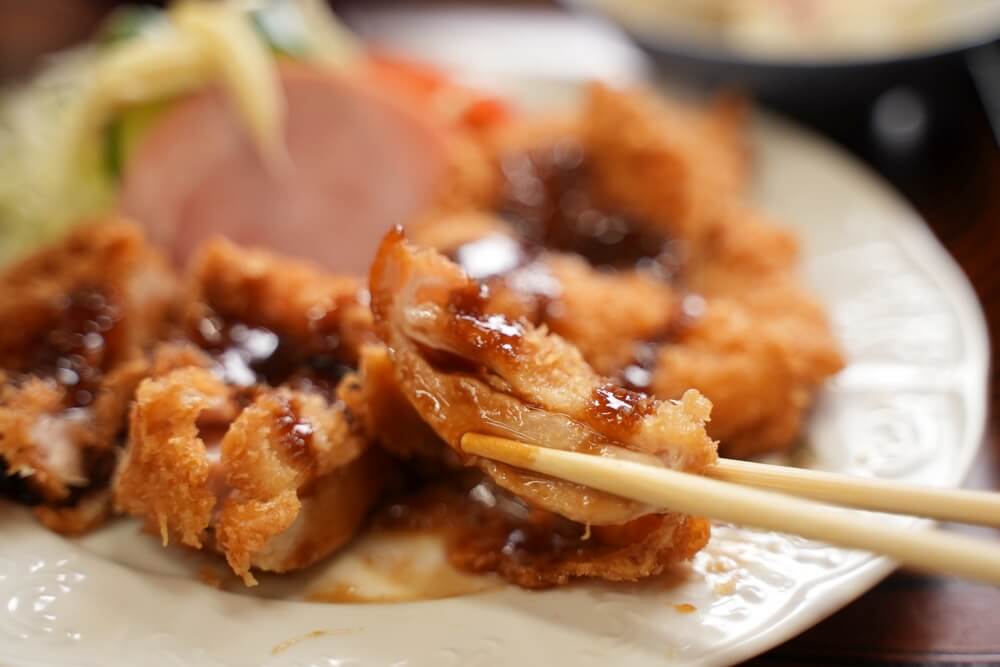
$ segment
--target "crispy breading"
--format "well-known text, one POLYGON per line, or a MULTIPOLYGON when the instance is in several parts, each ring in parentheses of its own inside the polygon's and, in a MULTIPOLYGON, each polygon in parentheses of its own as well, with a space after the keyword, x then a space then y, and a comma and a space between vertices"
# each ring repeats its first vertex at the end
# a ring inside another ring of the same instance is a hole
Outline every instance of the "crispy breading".
POLYGON ((147 245, 139 228, 131 223, 111 220, 78 226, 63 239, 6 268, 0 276, 0 316, 6 322, 17 322, 18 326, 0 327, 0 368, 31 373, 39 363, 53 363, 52 357, 78 342, 71 337, 100 332, 106 340, 96 356, 102 367, 107 368, 133 357, 136 349, 143 349, 160 334, 164 316, 174 294, 175 282, 164 257, 147 245), (73 295, 83 290, 97 293, 82 295, 92 300, 98 297, 108 302, 95 307, 89 303, 72 304, 73 295), (88 324, 85 315, 110 316, 116 321, 88 324), (75 331, 74 326, 92 327, 94 331, 75 331))
POLYGON ((784 290, 776 288, 757 292, 751 301, 726 297, 707 298, 704 313, 680 334, 676 343, 662 346, 657 353, 651 386, 656 395, 675 396, 689 387, 698 387, 711 397, 716 408, 709 431, 723 443, 722 450, 728 456, 742 457, 783 448, 794 442, 800 432, 808 409, 818 388, 826 378, 840 369, 843 363, 820 308, 799 289, 788 285, 784 290))
POLYGON ((37 500, 46 504, 36 511, 49 527, 76 533, 97 523, 106 513, 106 494, 101 493, 109 479, 134 388, 146 371, 145 353, 162 333, 177 284, 163 257, 146 244, 138 228, 125 222, 110 221, 80 226, 62 240, 13 265, 0 276, 0 318, 18 324, 0 329, 0 454, 9 473, 21 476, 37 500))
POLYGON ((544 260, 545 266, 560 286, 558 300, 549 306, 541 320, 552 330, 577 346, 586 360, 599 374, 612 375, 621 370, 633 358, 633 345, 662 336, 679 319, 680 293, 675 288, 643 271, 625 270, 613 273, 595 271, 581 257, 568 254, 546 253, 544 260))
POLYGON ((282 571, 304 567, 329 554, 350 540, 384 485, 391 463, 369 451, 373 436, 367 430, 362 377, 344 370, 358 364, 361 347, 372 338, 371 317, 358 280, 329 274, 311 265, 218 240, 205 244, 192 264, 180 313, 180 335, 158 346, 150 357, 149 374, 137 393, 128 445, 115 484, 116 505, 157 528, 165 540, 176 539, 189 546, 218 549, 248 586, 256 582, 252 569, 282 571))
MULTIPOLYGON (((584 258, 572 253, 545 251, 530 256, 525 248, 519 264, 484 279, 490 290, 490 311, 502 313, 511 319, 525 318, 536 324, 544 324, 579 348, 590 365, 598 372, 609 375, 617 372, 632 359, 634 345, 660 336, 674 325, 679 317, 679 292, 673 286, 642 270, 595 271, 584 258)), ((481 212, 462 212, 419 223, 406 233, 419 245, 433 248, 455 259, 468 270, 475 269, 475 263, 465 266, 461 252, 477 241, 488 241, 495 236, 514 237, 513 229, 497 216, 481 212)), ((486 245, 483 252, 494 249, 486 245)))
POLYGON ((310 263, 283 257, 262 250, 240 247, 220 238, 202 244, 193 261, 188 283, 188 317, 193 319, 201 316, 200 308, 207 305, 225 319, 275 330, 306 352, 313 350, 330 351, 332 341, 337 352, 347 361, 356 362, 359 347, 373 340, 370 312, 365 303, 360 282, 353 277, 331 274, 310 263))
POLYGON ((173 538, 189 546, 201 548, 216 502, 211 476, 215 475, 204 440, 199 435, 198 419, 202 412, 231 400, 230 391, 218 377, 205 369, 188 367, 173 371, 160 378, 144 380, 138 387, 131 415, 128 444, 114 480, 114 499, 118 510, 144 518, 156 527, 165 546, 173 538))
POLYGON ((449 553, 450 560, 458 567, 472 571, 495 571, 509 581, 525 588, 545 588, 569 583, 573 578, 592 578, 610 581, 634 581, 662 573, 667 567, 690 559, 707 544, 710 534, 710 523, 705 519, 680 515, 665 514, 643 517, 621 527, 609 526, 591 528, 591 536, 573 549, 553 549, 526 552, 513 548, 508 541, 510 533, 491 533, 488 527, 480 527, 476 534, 471 534, 449 553))
POLYGON ((121 510, 147 520, 166 543, 174 538, 191 547, 213 546, 224 554, 235 572, 250 586, 256 581, 249 569, 255 567, 281 571, 303 567, 327 555, 350 539, 382 487, 389 464, 365 455, 368 443, 339 404, 329 404, 322 396, 283 388, 256 387, 250 405, 239 409, 239 393, 245 390, 227 385, 208 369, 189 365, 143 381, 136 394, 128 446, 114 482, 115 505, 121 510), (206 442, 201 433, 224 433, 206 442), (308 520, 301 518, 308 507, 308 520), (287 533, 295 526, 294 538, 287 533))
POLYGON ((60 420, 66 391, 54 379, 29 377, 17 386, 7 383, 0 387, 0 452, 5 460, 7 473, 30 479, 32 488, 44 501, 57 502, 68 497, 70 484, 81 484, 85 481, 79 449, 72 443, 88 441, 92 434, 84 422, 82 413, 73 413, 60 420), (39 429, 50 432, 63 432, 59 446, 45 447, 32 433, 39 429))
POLYGON ((84 495, 73 504, 68 506, 40 505, 34 507, 33 512, 40 523, 50 530, 68 536, 78 536, 83 535, 102 525, 112 513, 112 501, 110 489, 103 487, 84 495))
POLYGON ((776 226, 765 215, 742 206, 732 206, 712 229, 688 273, 689 288, 701 297, 701 312, 680 328, 675 340, 658 348, 650 387, 658 396, 675 397, 689 387, 696 387, 712 397, 715 408, 710 431, 720 442, 726 456, 744 457, 786 448, 796 441, 814 397, 825 380, 843 367, 844 362, 823 307, 801 286, 797 272, 797 245, 790 233, 776 226))
MULTIPOLYGON (((261 392, 230 426, 221 443, 221 461, 229 491, 216 524, 218 544, 234 571, 250 586, 255 582, 249 568, 254 564, 254 554, 265 549, 270 541, 289 529, 302 507, 297 493, 308 483, 321 484, 331 474, 356 459, 367 446, 367 442, 352 430, 343 411, 328 406, 322 397, 279 388, 261 392)), ((338 539, 334 548, 344 541, 338 539)))
POLYGON ((447 156, 447 176, 441 180, 440 189, 435 195, 431 204, 422 215, 433 215, 442 214, 452 211, 483 207, 495 198, 499 182, 486 146, 474 136, 465 131, 451 130, 446 138, 447 156))
POLYGON ((227 502, 222 509, 216 530, 219 543, 234 571, 251 584, 254 579, 248 568, 280 573, 307 567, 327 557, 348 543, 357 533, 369 510, 382 491, 392 466, 378 448, 369 448, 358 457, 327 474, 312 481, 297 494, 286 490, 266 500, 255 500, 243 503, 227 502))
POLYGON ((745 105, 737 98, 723 98, 707 111, 677 103, 669 103, 646 91, 620 92, 600 84, 592 84, 583 107, 583 132, 597 192, 606 202, 674 238, 697 244, 719 214, 720 208, 743 196, 749 174, 748 151, 744 143, 745 105))

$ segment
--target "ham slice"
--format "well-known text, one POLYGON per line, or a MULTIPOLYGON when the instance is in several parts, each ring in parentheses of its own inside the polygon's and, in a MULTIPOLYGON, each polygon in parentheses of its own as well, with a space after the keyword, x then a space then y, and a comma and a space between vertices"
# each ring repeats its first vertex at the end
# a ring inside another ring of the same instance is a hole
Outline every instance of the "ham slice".
POLYGON ((169 249, 176 262, 184 264, 200 241, 217 235, 315 261, 343 272, 364 273, 383 233, 393 225, 404 222, 431 204, 441 187, 447 164, 446 138, 433 124, 372 84, 358 77, 300 64, 283 64, 279 73, 285 97, 285 135, 288 160, 276 164, 263 162, 235 109, 220 90, 205 90, 176 103, 149 131, 126 163, 119 206, 146 226, 153 240, 169 249))

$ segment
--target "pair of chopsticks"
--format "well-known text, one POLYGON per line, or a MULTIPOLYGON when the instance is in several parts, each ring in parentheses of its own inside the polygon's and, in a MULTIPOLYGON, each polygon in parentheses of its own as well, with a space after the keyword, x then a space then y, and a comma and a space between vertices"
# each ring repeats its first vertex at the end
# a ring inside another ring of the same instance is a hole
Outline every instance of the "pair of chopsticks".
POLYGON ((859 478, 830 473, 723 459, 703 476, 627 461, 540 447, 499 437, 468 433, 460 441, 465 452, 573 482, 656 507, 748 526, 795 534, 810 539, 881 554, 918 569, 1000 584, 1000 545, 932 529, 908 528, 795 496, 869 510, 1000 527, 1000 494, 922 487, 896 482, 859 478))

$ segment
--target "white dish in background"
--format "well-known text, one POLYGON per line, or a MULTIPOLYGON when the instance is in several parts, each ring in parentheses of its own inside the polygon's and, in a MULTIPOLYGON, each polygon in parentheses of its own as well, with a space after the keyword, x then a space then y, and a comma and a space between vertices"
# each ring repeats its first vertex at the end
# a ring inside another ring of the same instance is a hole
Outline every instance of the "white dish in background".
POLYGON ((608 16, 630 31, 649 40, 704 54, 776 64, 801 63, 855 63, 913 57, 991 42, 996 37, 1000 21, 1000 3, 996 0, 870 0, 866 2, 845 2, 841 0, 808 0, 796 3, 785 3, 768 0, 566 0, 567 5, 608 16))
MULTIPOLYGON (((639 666, 657 664, 727 664, 751 657, 797 634, 865 591, 893 568, 883 559, 772 533, 718 526, 690 570, 682 568, 663 580, 633 585, 584 584, 535 593, 476 579, 483 592, 451 598, 389 604, 324 604, 266 598, 262 595, 299 597, 352 582, 397 598, 407 593, 365 564, 358 551, 383 547, 371 540, 315 570, 281 579, 269 576, 260 589, 244 595, 218 591, 191 576, 208 563, 219 573, 222 563, 177 549, 161 550, 154 538, 138 536, 138 523, 123 520, 83 540, 67 541, 40 528, 22 508, 0 503, 0 663, 7 667, 139 665, 154 667, 402 665, 443 667, 554 664, 639 666)), ((959 486, 980 443, 984 426, 988 352, 985 325, 975 297, 960 271, 912 209, 858 162, 816 137, 774 119, 755 121, 756 201, 793 227, 802 238, 805 276, 828 307, 850 362, 823 396, 794 462, 820 468, 951 486, 959 486)), ((560 98, 566 84, 508 78, 522 94, 560 98)), ((416 569, 439 572, 432 545, 423 544, 416 569)))

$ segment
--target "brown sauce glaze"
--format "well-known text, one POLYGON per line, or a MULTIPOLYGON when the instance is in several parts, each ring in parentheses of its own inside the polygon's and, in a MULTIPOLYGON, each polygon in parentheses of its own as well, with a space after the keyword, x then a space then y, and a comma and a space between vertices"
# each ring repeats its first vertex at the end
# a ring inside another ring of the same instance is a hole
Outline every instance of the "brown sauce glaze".
POLYGON ((503 180, 502 197, 497 210, 527 243, 555 250, 580 254, 596 267, 646 269, 667 280, 674 278, 678 268, 674 244, 669 239, 625 214, 602 205, 593 194, 585 150, 575 140, 563 140, 550 146, 541 147, 527 152, 505 156, 501 161, 503 180))
POLYGON ((276 398, 280 405, 275 423, 278 434, 278 441, 284 456, 288 462, 301 470, 306 471, 312 468, 316 462, 312 449, 312 442, 314 431, 313 424, 301 416, 298 401, 280 396, 276 398))
MULTIPOLYGON (((543 323, 560 310, 561 287, 539 258, 542 248, 579 254, 600 270, 636 269, 682 288, 681 263, 682 251, 676 242, 623 213, 604 206, 593 192, 586 153, 578 142, 564 140, 553 145, 506 156, 500 161, 503 180, 502 195, 496 211, 513 227, 517 240, 496 234, 469 242, 453 250, 450 255, 472 278, 534 297, 527 315, 533 322, 543 323)), ((623 366, 615 377, 617 381, 633 389, 644 390, 650 387, 659 347, 676 339, 687 315, 682 312, 676 319, 681 323, 635 346, 634 359, 623 366)))
POLYGON ((123 313, 114 296, 99 287, 82 287, 64 296, 57 306, 50 326, 25 359, 23 368, 37 374, 54 378, 66 391, 66 408, 89 406, 96 397, 104 373, 122 354, 124 343, 121 339, 123 313))
POLYGON ((339 382, 353 368, 339 360, 339 341, 334 337, 325 337, 326 344, 308 353, 303 352, 300 346, 284 339, 275 332, 263 327, 252 327, 237 321, 229 321, 213 311, 208 310, 188 327, 187 335, 198 345, 214 356, 221 368, 224 379, 231 384, 248 387, 258 384, 278 385, 286 384, 295 389, 328 393, 333 391, 339 382))
POLYGON ((623 367, 615 377, 616 381, 632 390, 647 391, 651 386, 660 348, 681 338, 686 330, 694 324, 703 314, 706 306, 704 298, 696 294, 688 294, 681 300, 677 315, 672 318, 668 329, 649 339, 635 344, 630 362, 623 367))
POLYGON ((669 340, 669 336, 664 337, 638 343, 633 348, 633 356, 631 361, 623 367, 616 378, 621 384, 633 390, 642 391, 648 390, 652 386, 653 374, 657 360, 657 355, 660 345, 669 340))
POLYGON ((466 288, 455 290, 449 295, 448 309, 453 316, 449 322, 449 326, 454 327, 458 339, 469 341, 475 351, 514 356, 519 352, 524 333, 523 325, 511 321, 502 314, 486 313, 489 296, 489 289, 485 284, 470 283, 466 288))
POLYGON ((645 394, 627 389, 610 383, 596 387, 593 391, 587 409, 588 420, 605 432, 611 431, 612 438, 624 441, 634 432, 640 422, 655 410, 655 402, 645 394))

